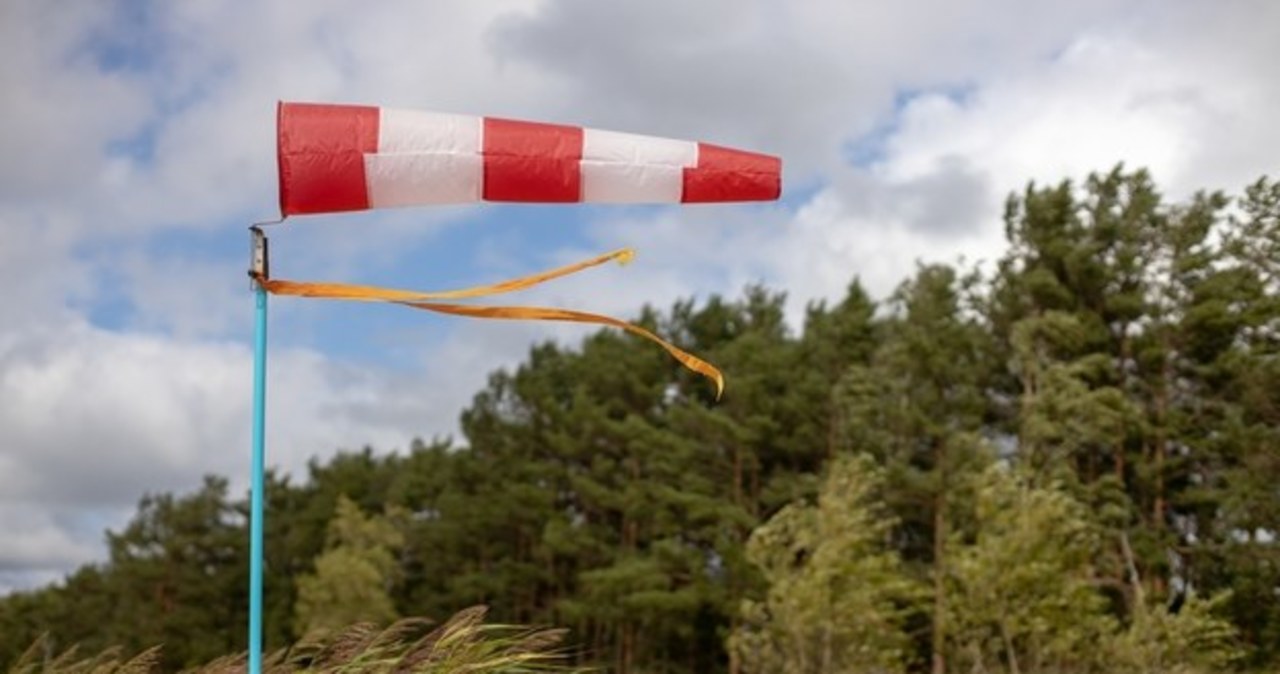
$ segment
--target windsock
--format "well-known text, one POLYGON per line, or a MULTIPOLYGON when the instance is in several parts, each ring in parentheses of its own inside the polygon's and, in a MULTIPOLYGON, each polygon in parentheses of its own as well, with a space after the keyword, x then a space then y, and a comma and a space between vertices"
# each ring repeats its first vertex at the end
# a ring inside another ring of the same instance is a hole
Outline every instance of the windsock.
POLYGON ((777 157, 704 143, 562 125, 382 107, 281 102, 278 107, 277 145, 280 205, 282 216, 478 201, 536 203, 695 203, 775 200, 781 193, 781 161, 777 157))

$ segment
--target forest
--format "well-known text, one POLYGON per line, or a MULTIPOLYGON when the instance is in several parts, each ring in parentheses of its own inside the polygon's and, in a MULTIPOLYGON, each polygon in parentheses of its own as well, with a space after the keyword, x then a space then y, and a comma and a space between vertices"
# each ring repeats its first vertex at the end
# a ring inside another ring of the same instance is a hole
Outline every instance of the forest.
MULTIPOLYGON (((853 268, 842 300, 806 306, 802 325, 787 325, 785 292, 764 287, 643 311, 636 321, 724 369, 729 383, 723 398, 652 345, 611 329, 593 333, 577 345, 537 344, 517 368, 494 372, 461 415, 462 438, 338 452, 299 476, 269 475, 265 592, 267 649, 282 647, 315 630, 416 615, 438 620, 479 604, 499 623, 564 627, 571 662, 620 673, 1008 672, 1012 673, 1277 671, 1280 664, 1280 182, 1264 177, 1233 194, 1204 191, 1177 203, 1167 200, 1147 172, 1119 167, 1076 181, 1030 185, 1008 196, 1004 214, 1006 250, 984 267, 922 261, 888 298, 872 299, 853 268)), ((160 644, 165 671, 191 666, 246 649, 247 495, 231 493, 225 477, 209 476, 190 494, 145 494, 127 526, 106 534, 107 556, 54 584, 0 598, 0 666, 13 662, 43 633, 53 646, 138 651, 160 644)))

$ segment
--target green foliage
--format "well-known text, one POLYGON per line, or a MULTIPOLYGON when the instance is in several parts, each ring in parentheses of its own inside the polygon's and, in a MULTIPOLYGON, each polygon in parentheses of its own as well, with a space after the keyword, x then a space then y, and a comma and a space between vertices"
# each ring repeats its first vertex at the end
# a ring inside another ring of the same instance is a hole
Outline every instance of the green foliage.
POLYGON ((1087 509, 1067 492, 1052 485, 1037 488, 1027 476, 996 463, 977 476, 973 535, 955 535, 948 553, 950 600, 947 615, 949 660, 963 671, 1047 672, 1052 671, 1093 671, 1107 660, 1095 647, 1114 630, 1115 621, 1106 613, 1104 598, 1096 590, 1092 565, 1100 547, 1099 530, 1091 522, 1087 509))
POLYGON ((763 599, 742 601, 741 623, 728 642, 743 672, 812 673, 905 671, 911 659, 910 639, 904 626, 925 596, 925 591, 906 574, 898 554, 885 543, 894 522, 882 509, 883 472, 866 456, 840 458, 831 465, 815 504, 790 504, 754 531, 747 545, 747 558, 761 569, 768 588, 763 599))
MULTIPOLYGON (((207 478, 201 491, 179 499, 166 494, 144 498, 133 521, 119 534, 108 535, 112 573, 104 577, 99 591, 110 597, 100 616, 81 615, 71 622, 77 630, 55 634, 61 644, 81 642, 99 649, 113 644, 133 652, 159 643, 173 644, 162 653, 165 668, 190 665, 243 646, 247 620, 244 590, 247 586, 247 545, 241 511, 226 498, 227 484, 223 479, 207 478), (204 639, 192 639, 190 635, 209 635, 204 639)), ((75 603, 75 588, 69 585, 66 600, 75 603)))
POLYGON ((381 517, 367 517, 354 502, 344 496, 339 498, 335 515, 329 526, 327 549, 315 559, 315 572, 299 578, 295 625, 304 633, 333 630, 352 623, 365 622, 387 624, 397 616, 391 593, 399 570, 396 554, 404 545, 403 535, 391 520, 401 515, 396 511, 381 517))
POLYGON ((1238 641, 1238 630, 1215 613, 1225 602, 1225 594, 1206 601, 1193 594, 1176 614, 1166 610, 1164 606, 1143 602, 1134 611, 1128 628, 1112 637, 1103 651, 1107 655, 1106 671, 1122 674, 1197 674, 1225 671, 1242 656, 1238 641))

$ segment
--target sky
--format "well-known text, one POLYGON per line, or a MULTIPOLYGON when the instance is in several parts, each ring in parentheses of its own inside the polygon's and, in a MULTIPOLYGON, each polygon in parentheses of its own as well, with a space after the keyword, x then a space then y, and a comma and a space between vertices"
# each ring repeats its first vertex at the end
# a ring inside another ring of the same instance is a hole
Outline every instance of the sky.
MULTIPOLYGON (((1260 175, 1280 175, 1279 3, 1268 0, 1162 0, 1039 2, 1020 0, 643 0, 386 0, 371 2, 253 0, 115 1, 4 0, 0 8, 0 449, 0 593, 47 583, 107 555, 103 531, 124 526, 143 493, 192 491, 207 473, 227 476, 243 495, 249 466, 253 299, 246 275, 249 223, 277 218, 274 124, 277 100, 355 103, 554 122, 716 143, 778 155, 784 160, 784 197, 777 203, 683 207, 453 206, 297 218, 271 230, 273 277, 440 289, 494 281, 630 245, 639 254, 632 265, 594 270, 528 292, 518 300, 634 317, 642 306, 736 294, 753 282, 786 291, 794 329, 808 301, 839 300, 854 277, 882 298, 919 263, 992 260, 1002 252, 1004 198, 1032 181, 1054 183, 1116 166, 1146 167, 1173 201, 1205 188, 1237 192, 1260 175)), ((458 437, 457 417, 493 371, 519 364, 532 344, 551 338, 572 345, 592 328, 534 323, 478 322, 383 307, 281 298, 271 301, 266 463, 301 480, 309 459, 369 445, 379 452, 403 451, 414 438, 458 437)))

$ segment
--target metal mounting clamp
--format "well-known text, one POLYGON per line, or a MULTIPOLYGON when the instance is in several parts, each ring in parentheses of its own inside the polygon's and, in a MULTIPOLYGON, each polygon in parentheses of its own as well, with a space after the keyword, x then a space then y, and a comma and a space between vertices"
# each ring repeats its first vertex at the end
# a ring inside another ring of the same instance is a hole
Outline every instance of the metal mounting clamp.
POLYGON ((269 271, 269 242, 262 229, 255 224, 249 228, 251 239, 250 267, 248 271, 249 276, 256 282, 270 278, 269 271))

